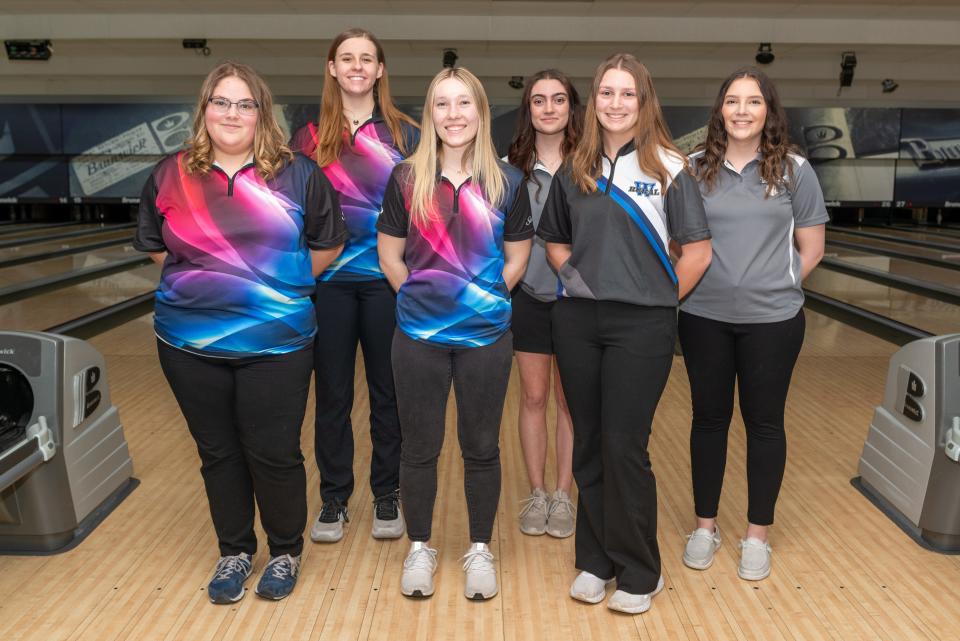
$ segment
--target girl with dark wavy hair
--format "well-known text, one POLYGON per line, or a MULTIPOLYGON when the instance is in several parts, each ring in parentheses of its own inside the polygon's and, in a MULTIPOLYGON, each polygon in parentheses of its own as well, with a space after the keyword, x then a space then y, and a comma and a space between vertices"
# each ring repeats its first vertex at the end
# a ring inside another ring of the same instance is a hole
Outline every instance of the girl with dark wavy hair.
POLYGON ((689 567, 702 570, 710 566, 721 541, 717 518, 736 383, 747 437, 748 525, 740 546, 739 577, 757 581, 769 576, 771 549, 767 541, 786 462, 784 410, 791 377, 804 337, 802 280, 815 268, 824 251, 824 224, 829 220, 817 178, 808 162, 793 152, 788 140, 786 117, 773 83, 761 70, 746 66, 732 73, 722 84, 710 115, 706 143, 690 158, 698 176, 713 240, 714 259, 695 291, 680 305, 679 332, 692 394, 691 466, 697 525, 686 545, 682 561, 689 567))
MULTIPOLYGON (((518 419, 520 439, 531 491, 520 512, 519 523, 522 532, 529 535, 549 534, 559 538, 573 535, 575 523, 575 509, 570 499, 572 480, 572 425, 558 373, 553 376, 556 407, 555 449, 556 453, 556 490, 550 495, 545 488, 545 471, 548 447, 548 439, 546 410, 551 388, 551 370, 556 371, 550 314, 557 297, 558 276, 547 263, 544 240, 535 239, 527 268, 512 297, 512 319, 513 345, 521 382, 521 399, 518 419)), ((523 171, 530 198, 534 226, 538 225, 553 176, 577 144, 582 128, 582 108, 578 93, 566 75, 554 68, 536 73, 527 81, 518 115, 515 135, 508 154, 508 162, 523 171)))
POLYGON ((255 589, 260 597, 277 600, 293 591, 299 572, 307 514, 306 478, 300 446, 301 427, 307 402, 317 328, 311 300, 316 278, 340 252, 347 234, 335 190, 313 160, 289 151, 273 114, 271 95, 264 80, 248 65, 227 62, 214 67, 203 83, 196 108, 193 135, 186 150, 163 159, 152 171, 142 191, 134 247, 163 266, 156 294, 154 322, 160 364, 197 446, 203 479, 220 554, 206 592, 213 603, 230 604, 243 598, 257 545, 253 521, 258 510, 271 556, 255 589))
POLYGON ((348 503, 354 488, 354 442, 351 414, 353 408, 356 353, 358 344, 362 347, 366 385, 369 393, 371 456, 368 482, 375 502, 371 533, 374 538, 400 538, 405 528, 398 501, 401 434, 389 351, 395 325, 395 297, 379 265, 375 227, 382 205, 385 187, 393 167, 413 151, 418 137, 416 124, 395 106, 391 96, 384 50, 376 37, 367 30, 352 27, 335 37, 327 53, 319 119, 297 131, 290 146, 314 158, 337 190, 350 236, 341 255, 318 279, 315 301, 319 333, 326 339, 315 344, 315 456, 320 474, 321 509, 310 530, 313 542, 334 542, 343 538, 348 503))
POLYGON ((606 599, 606 585, 616 580, 616 590, 607 602, 608 609, 635 614, 645 612, 663 585, 657 539, 657 486, 647 448, 655 411, 672 366, 678 302, 697 282, 710 260, 710 236, 696 179, 686 171, 686 159, 672 144, 649 73, 633 55, 617 53, 597 68, 586 111, 584 135, 568 163, 554 177, 537 233, 546 243, 547 256, 559 275, 564 292, 552 310, 552 326, 559 370, 573 422, 573 474, 579 489, 576 523, 576 567, 581 571, 570 588, 572 598, 595 604, 606 599), (673 265, 667 250, 671 240, 683 246, 683 256, 673 265))

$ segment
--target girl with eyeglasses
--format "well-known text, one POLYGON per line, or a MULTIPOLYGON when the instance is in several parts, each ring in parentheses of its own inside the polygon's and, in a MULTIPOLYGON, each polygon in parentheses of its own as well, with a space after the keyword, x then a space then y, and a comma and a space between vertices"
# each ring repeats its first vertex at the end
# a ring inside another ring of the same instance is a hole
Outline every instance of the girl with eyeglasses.
POLYGON ((464 484, 471 545, 464 556, 465 597, 478 600, 492 598, 498 591, 493 555, 489 547, 500 494, 499 428, 512 359, 510 290, 517 284, 525 269, 533 233, 529 201, 521 172, 497 159, 491 136, 491 117, 486 95, 478 79, 464 68, 450 68, 437 73, 428 88, 423 111, 421 140, 411 158, 397 166, 388 182, 383 211, 377 223, 380 260, 389 281, 397 291, 397 327, 393 342, 393 364, 403 437, 400 480, 410 548, 402 569, 401 592, 413 598, 433 595, 437 551, 429 546, 437 484, 437 462, 444 440, 446 405, 452 382, 457 402, 457 432, 464 465, 464 484))
POLYGON ((690 441, 692 477, 697 527, 688 538, 682 561, 689 567, 700 570, 710 567, 722 540, 716 522, 727 454, 727 434, 733 410, 736 383, 747 440, 748 525, 740 546, 739 577, 748 580, 763 580, 771 571, 771 549, 767 540, 786 463, 784 412, 791 376, 802 345, 804 328, 802 280, 816 267, 824 252, 824 225, 829 221, 820 186, 809 162, 794 152, 789 142, 786 117, 774 85, 764 73, 750 66, 735 71, 722 84, 709 117, 706 143, 692 158, 713 237, 715 259, 694 292, 680 305, 679 332, 692 394, 693 416, 690 441))
POLYGON ((343 253, 319 276, 315 303, 320 340, 315 343, 315 455, 320 474, 322 507, 310 530, 314 542, 335 542, 342 538, 347 517, 347 504, 354 488, 352 414, 357 343, 362 347, 370 410, 370 436, 372 444, 369 478, 374 501, 372 535, 376 538, 399 538, 405 531, 398 500, 401 435, 389 352, 395 326, 395 296, 380 267, 377 253, 375 225, 380 212, 386 183, 393 166, 409 154, 417 143, 418 131, 415 123, 392 103, 383 48, 373 34, 363 29, 348 29, 337 36, 329 47, 318 123, 310 123, 295 134, 290 146, 315 160, 337 190, 349 233, 343 253))
MULTIPOLYGON (((521 397, 518 423, 521 445, 531 490, 519 514, 519 527, 527 535, 549 535, 561 538, 574 534, 575 510, 570 499, 572 480, 572 425, 558 373, 553 376, 556 410, 555 446, 556 454, 556 490, 549 495, 545 488, 545 472, 548 442, 546 413, 555 363, 550 314, 558 293, 557 275, 547 261, 543 240, 535 238, 527 268, 512 297, 514 350, 521 383, 521 397)), ((538 225, 553 177, 564 160, 573 152, 582 131, 583 114, 578 93, 568 78, 560 71, 552 69, 537 72, 527 82, 521 102, 515 135, 508 154, 509 163, 523 171, 530 197, 534 226, 538 225)))
POLYGON ((229 62, 218 65, 204 80, 197 103, 192 136, 185 150, 162 160, 152 172, 142 192, 134 247, 163 265, 155 302, 155 327, 160 364, 197 445, 204 483, 221 554, 206 592, 213 603, 230 604, 243 598, 257 545, 254 529, 255 502, 271 554, 255 591, 266 599, 282 599, 293 590, 298 576, 307 514, 305 473, 299 438, 309 387, 316 324, 311 300, 316 276, 339 254, 347 234, 334 188, 311 159, 291 153, 272 111, 273 101, 267 85, 250 66, 229 62))
POLYGON ((710 234, 696 182, 686 170, 685 158, 671 142, 648 71, 630 54, 616 54, 602 63, 595 74, 587 107, 583 135, 569 163, 554 178, 537 234, 547 242, 547 256, 558 273, 564 289, 552 312, 553 335, 562 382, 574 426, 573 471, 579 490, 576 533, 576 567, 581 571, 570 588, 571 597, 591 604, 603 601, 607 584, 616 581, 616 590, 606 603, 609 609, 634 614, 648 610, 652 599, 663 587, 657 537, 656 483, 647 449, 654 414, 672 365, 678 299, 689 293, 710 261, 710 234), (684 247, 683 255, 674 266, 668 257, 670 240, 684 247))

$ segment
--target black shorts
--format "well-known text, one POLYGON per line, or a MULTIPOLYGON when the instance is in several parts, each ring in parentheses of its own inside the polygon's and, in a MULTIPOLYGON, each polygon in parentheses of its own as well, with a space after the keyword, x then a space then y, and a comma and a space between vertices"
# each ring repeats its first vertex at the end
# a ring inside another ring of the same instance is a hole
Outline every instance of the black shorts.
POLYGON ((512 297, 512 319, 513 345, 514 351, 547 354, 555 353, 553 348, 551 314, 554 302, 543 302, 527 294, 521 287, 517 287, 512 297))

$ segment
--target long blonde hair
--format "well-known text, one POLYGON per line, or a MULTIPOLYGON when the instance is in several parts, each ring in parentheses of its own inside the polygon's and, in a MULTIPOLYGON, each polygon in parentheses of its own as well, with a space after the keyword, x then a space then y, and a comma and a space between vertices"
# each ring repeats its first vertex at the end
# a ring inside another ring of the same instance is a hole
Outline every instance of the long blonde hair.
POLYGON ((253 154, 258 173, 265 179, 272 179, 286 163, 293 159, 293 154, 285 143, 285 135, 273 113, 273 100, 268 85, 252 67, 237 62, 227 61, 216 66, 208 75, 202 84, 195 111, 192 137, 187 141, 182 163, 187 173, 205 175, 209 172, 213 162, 213 148, 205 123, 205 111, 218 83, 225 78, 236 77, 245 83, 258 106, 253 145, 253 154))
POLYGON ((664 164, 659 150, 674 154, 687 167, 685 155, 674 145, 662 114, 649 71, 631 54, 619 53, 608 58, 597 68, 586 110, 583 134, 572 158, 572 178, 583 193, 590 193, 597 190, 597 179, 601 176, 603 150, 601 129, 596 112, 596 99, 604 73, 612 69, 621 69, 631 74, 635 81, 639 103, 639 112, 634 134, 634 139, 640 170, 657 179, 665 189, 671 176, 664 164))
POLYGON ((464 68, 445 68, 434 77, 427 90, 423 111, 420 142, 413 154, 405 162, 412 166, 413 186, 410 208, 411 221, 421 224, 428 222, 435 214, 432 209, 442 146, 433 123, 432 111, 438 85, 444 80, 453 79, 460 81, 467 89, 475 103, 479 118, 477 135, 464 152, 464 158, 472 154, 473 182, 481 188, 487 201, 499 207, 506 190, 506 179, 498 164, 498 159, 491 135, 491 116, 489 103, 482 84, 476 76, 464 68))
POLYGON ((343 103, 339 85, 329 70, 329 62, 335 61, 337 50, 342 43, 351 38, 363 38, 374 44, 378 63, 383 65, 381 77, 376 79, 373 89, 375 102, 391 134, 395 145, 403 156, 408 156, 407 140, 403 133, 403 123, 416 127, 416 122, 396 107, 391 96, 386 61, 383 49, 378 39, 369 31, 359 28, 351 28, 339 34, 332 42, 327 54, 327 63, 324 67, 324 79, 318 123, 316 159, 320 167, 325 167, 338 159, 342 149, 342 133, 349 123, 343 113, 343 103))

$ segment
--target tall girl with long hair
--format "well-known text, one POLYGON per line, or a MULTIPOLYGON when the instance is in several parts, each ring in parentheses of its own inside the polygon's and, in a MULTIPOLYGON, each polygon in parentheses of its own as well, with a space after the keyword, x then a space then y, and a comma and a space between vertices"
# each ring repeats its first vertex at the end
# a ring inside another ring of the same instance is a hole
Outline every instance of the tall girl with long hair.
POLYGON ((334 542, 343 537, 348 501, 354 489, 354 443, 351 417, 354 395, 354 370, 358 342, 362 348, 369 399, 371 440, 370 485, 374 500, 372 535, 377 538, 400 538, 405 528, 398 504, 400 444, 401 438, 389 351, 395 325, 395 297, 380 267, 376 249, 376 223, 390 171, 414 149, 418 135, 415 123, 393 105, 383 49, 374 35, 362 29, 348 29, 337 36, 329 47, 318 123, 310 123, 296 133, 290 146, 315 159, 337 190, 350 236, 341 255, 318 279, 315 302, 319 334, 325 338, 315 343, 315 454, 320 473, 322 508, 310 531, 314 542, 334 542))
POLYGON ((771 549, 767 539, 785 467, 786 451, 784 412, 791 377, 804 337, 802 280, 815 268, 824 253, 824 224, 829 220, 819 183, 809 163, 791 149, 785 114, 773 83, 761 70, 749 66, 735 71, 722 84, 710 114, 705 146, 692 156, 713 238, 714 261, 693 293, 682 303, 678 326, 692 395, 691 466, 697 524, 686 545, 682 561, 691 569, 708 569, 722 540, 716 524, 727 453, 727 434, 733 410, 736 383, 747 437, 748 525, 740 546, 739 577, 749 580, 761 580, 771 573, 771 549))
POLYGON ((273 114, 271 93, 262 78, 248 65, 226 62, 212 69, 201 87, 188 149, 163 159, 152 172, 142 192, 134 247, 163 265, 155 302, 155 327, 160 364, 197 445, 204 484, 221 554, 207 588, 210 601, 227 605, 243 598, 257 545, 254 524, 256 505, 271 554, 255 592, 263 598, 282 599, 293 590, 298 577, 307 515, 306 478, 299 440, 308 395, 316 324, 311 300, 315 277, 339 254, 346 234, 335 190, 313 161, 289 150, 273 114))
POLYGON ((569 163, 554 179, 537 234, 547 242, 547 256, 559 274, 565 293, 553 308, 553 327, 559 370, 574 426, 573 471, 579 490, 576 533, 576 567, 581 571, 569 589, 572 597, 592 604, 604 600, 606 583, 616 581, 616 590, 607 603, 609 609, 630 613, 645 612, 663 585, 656 535, 656 484, 647 449, 654 413, 672 365, 678 297, 683 297, 699 279, 710 260, 710 236, 696 182, 686 170, 685 157, 672 145, 648 71, 630 54, 615 54, 597 68, 585 114, 584 134, 569 163), (675 266, 667 255, 671 239, 685 249, 675 266))
POLYGON ((499 430, 512 357, 510 290, 517 284, 526 267, 533 231, 529 201, 521 172, 497 159, 491 136, 491 114, 480 80, 464 68, 450 68, 437 73, 426 92, 420 143, 410 159, 396 167, 388 183, 383 212, 377 224, 379 252, 383 269, 397 293, 397 327, 393 342, 393 363, 403 437, 400 480, 410 548, 402 569, 401 592, 414 598, 432 595, 437 551, 429 546, 437 484, 437 462, 444 441, 446 405, 452 382, 457 400, 457 432, 464 463, 464 484, 471 544, 464 557, 465 596, 470 599, 491 599, 498 590, 490 543, 500 494, 499 430))
MULTIPOLYGON (((548 534, 561 538, 572 535, 575 527, 575 510, 570 499, 572 480, 572 425, 558 373, 553 376, 556 407, 555 448, 556 452, 556 490, 550 495, 545 488, 545 472, 548 444, 546 413, 551 386, 551 373, 555 366, 550 313, 557 298, 558 282, 557 275, 547 262, 544 240, 535 239, 526 271, 512 298, 513 313, 512 322, 514 350, 521 382, 521 398, 518 423, 521 445, 531 491, 522 508, 518 521, 521 531, 530 535, 548 534)), ((535 73, 528 79, 521 101, 515 135, 508 153, 508 162, 523 171, 530 197, 534 227, 538 225, 544 204, 554 175, 562 163, 573 151, 581 135, 583 116, 579 95, 566 75, 554 68, 535 73)))

